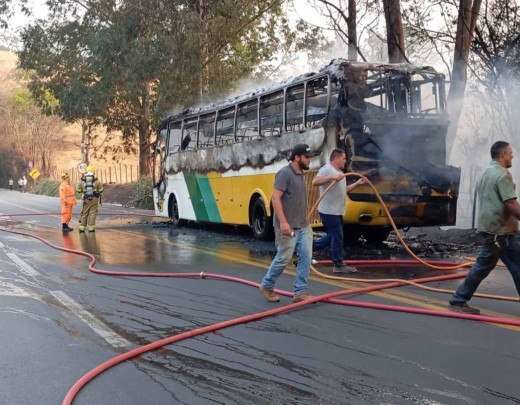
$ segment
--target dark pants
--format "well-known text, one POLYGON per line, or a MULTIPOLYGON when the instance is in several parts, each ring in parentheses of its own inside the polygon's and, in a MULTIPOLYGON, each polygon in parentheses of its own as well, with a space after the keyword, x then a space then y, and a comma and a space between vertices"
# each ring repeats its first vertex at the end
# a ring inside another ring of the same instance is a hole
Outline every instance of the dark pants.
POLYGON ((499 259, 506 265, 513 278, 517 292, 520 296, 520 234, 499 236, 495 239, 494 235, 482 234, 484 244, 480 249, 478 258, 466 277, 464 281, 457 289, 449 303, 460 304, 469 301, 481 282, 486 278, 496 265, 499 259))
POLYGON ((334 264, 343 264, 343 223, 341 215, 332 215, 319 213, 322 222, 325 228, 326 235, 315 241, 313 246, 315 250, 321 250, 330 247, 331 258, 334 264))

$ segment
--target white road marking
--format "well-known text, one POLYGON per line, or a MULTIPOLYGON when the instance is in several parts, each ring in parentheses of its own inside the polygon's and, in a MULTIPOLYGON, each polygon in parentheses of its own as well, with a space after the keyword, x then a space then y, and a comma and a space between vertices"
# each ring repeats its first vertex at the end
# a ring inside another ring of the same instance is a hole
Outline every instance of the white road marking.
POLYGON ((114 347, 118 348, 122 348, 130 346, 130 342, 112 330, 104 323, 82 307, 80 304, 75 301, 64 292, 62 291, 51 291, 51 293, 55 298, 83 321, 97 334, 114 347))
POLYGON ((15 254, 16 253, 10 252, 6 252, 6 254, 18 267, 25 275, 36 278, 36 277, 41 276, 41 274, 31 266, 15 254))
POLYGON ((0 248, 3 248, 1 249, 5 248, 5 246, 0 240, 0 248))
POLYGON ((0 295, 3 296, 29 297, 35 299, 39 299, 37 295, 33 294, 32 294, 28 291, 9 282, 1 281, 0 282, 0 295))

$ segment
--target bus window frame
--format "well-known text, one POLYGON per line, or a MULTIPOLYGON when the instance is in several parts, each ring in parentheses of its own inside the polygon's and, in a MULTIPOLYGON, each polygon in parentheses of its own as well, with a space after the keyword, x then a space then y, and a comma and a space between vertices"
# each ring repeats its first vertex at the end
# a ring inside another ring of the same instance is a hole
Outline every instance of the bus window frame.
POLYGON ((308 123, 308 82, 317 82, 323 78, 327 78, 327 87, 326 110, 326 116, 330 113, 332 93, 331 90, 332 82, 331 78, 329 74, 324 74, 322 75, 318 75, 305 80, 304 85, 304 97, 303 106, 304 112, 303 117, 304 115, 303 122, 304 128, 306 128, 308 123))
POLYGON ((234 143, 238 143, 237 130, 237 124, 238 108, 238 104, 237 102, 234 106, 234 120, 233 127, 234 143))
MULTIPOLYGON (((280 134, 286 132, 284 115, 285 113, 285 109, 286 95, 285 88, 280 88, 273 91, 268 92, 258 97, 258 108, 259 112, 258 119, 258 123, 262 129, 261 121, 262 117, 262 103, 265 98, 268 98, 278 94, 282 94, 282 125, 281 129, 280 134)), ((265 135, 262 131, 261 137, 265 137, 265 135)))
POLYGON ((218 108, 215 112, 215 115, 213 129, 213 147, 216 147, 217 145, 217 127, 219 112, 218 108))
POLYGON ((257 125, 259 137, 263 139, 264 135, 262 131, 261 118, 261 98, 259 95, 256 99, 257 103, 257 125))
POLYGON ((303 92, 303 116, 302 123, 304 129, 307 125, 307 112, 308 114, 307 107, 307 96, 308 82, 307 79, 304 83, 303 92))
POLYGON ((180 143, 178 150, 172 151, 170 151, 170 139, 171 131, 174 126, 179 123, 181 124, 180 128, 181 134, 180 142, 182 143, 183 136, 184 130, 184 119, 180 119, 182 120, 172 120, 167 123, 167 140, 166 144, 167 144, 166 148, 167 152, 166 155, 172 155, 179 152, 180 150, 180 143))
POLYGON ((205 113, 196 115, 198 119, 197 122, 197 149, 202 149, 202 150, 206 149, 213 148, 216 146, 216 133, 217 117, 217 111, 212 112, 212 111, 207 112, 207 110, 205 113), (203 119, 210 116, 214 115, 214 120, 212 128, 212 134, 208 137, 206 138, 214 140, 212 145, 201 147, 200 144, 200 126, 201 118, 203 119))
POLYGON ((168 121, 166 127, 166 151, 167 151, 166 155, 170 154, 169 153, 170 134, 170 129, 172 122, 173 121, 168 121))
POLYGON ((236 143, 240 143, 244 142, 244 140, 240 141, 238 139, 238 125, 239 111, 241 107, 249 105, 253 105, 253 101, 256 105, 256 120, 257 126, 256 131, 258 135, 257 134, 258 139, 262 137, 261 133, 258 132, 258 124, 259 116, 258 112, 259 104, 259 97, 253 98, 254 97, 243 100, 239 101, 241 102, 236 103, 237 111, 235 122, 237 131, 235 136, 237 140, 236 139, 236 143))
POLYGON ((283 92, 283 117, 282 130, 285 134, 287 131, 287 87, 284 87, 283 92))
MULTIPOLYGON (((303 86, 303 91, 302 104, 303 104, 301 120, 302 125, 305 120, 305 102, 306 94, 305 96, 306 83, 306 79, 305 81, 301 81, 293 83, 285 88, 286 91, 284 95, 284 102, 286 109, 286 114, 287 112, 287 105, 288 101, 287 96, 289 92, 291 89, 295 89, 301 86, 303 86)), ((297 112, 297 109, 293 110, 297 112)), ((287 133, 287 129, 285 126, 286 131, 287 133)), ((287 121, 286 124, 287 126, 287 121)))
MULTIPOLYGON (((196 138, 195 142, 195 146, 192 150, 194 150, 198 149, 198 136, 199 126, 200 116, 199 116, 195 117, 198 119, 195 120, 192 118, 196 118, 193 116, 189 117, 185 117, 182 121, 181 131, 181 144, 179 148, 178 152, 184 152, 191 150, 187 148, 189 147, 189 143, 186 148, 187 149, 181 149, 182 143, 184 140, 185 134, 185 130, 187 126, 191 127, 194 123, 195 124, 196 138)), ((190 139, 190 144, 194 141, 190 139)))
MULTIPOLYGON (((226 117, 226 113, 229 113, 233 108, 233 143, 236 143, 236 124, 237 104, 229 106, 222 108, 221 108, 217 111, 217 115, 215 121, 215 145, 217 146, 221 146, 230 143, 226 142, 222 143, 222 138, 219 143, 218 141, 217 143, 218 129, 218 125, 219 121, 223 116, 226 117)), ((227 119, 229 118, 225 118, 223 119, 227 119)))

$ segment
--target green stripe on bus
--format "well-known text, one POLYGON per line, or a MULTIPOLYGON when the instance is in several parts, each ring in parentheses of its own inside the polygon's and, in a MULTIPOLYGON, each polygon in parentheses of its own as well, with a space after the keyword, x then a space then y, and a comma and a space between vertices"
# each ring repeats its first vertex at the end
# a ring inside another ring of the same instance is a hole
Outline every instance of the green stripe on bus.
POLYGON ((195 173, 183 172, 183 173, 192 204, 197 221, 208 221, 209 219, 201 192, 200 191, 195 173))
POLYGON ((185 172, 183 173, 197 221, 206 222, 222 222, 221 218, 215 199, 214 195, 208 180, 207 176, 202 176, 192 172, 185 172))
POLYGON ((214 222, 220 223, 222 221, 211 186, 207 176, 197 176, 198 186, 199 184, 199 189, 202 195, 205 207, 209 220, 209 221, 214 222))

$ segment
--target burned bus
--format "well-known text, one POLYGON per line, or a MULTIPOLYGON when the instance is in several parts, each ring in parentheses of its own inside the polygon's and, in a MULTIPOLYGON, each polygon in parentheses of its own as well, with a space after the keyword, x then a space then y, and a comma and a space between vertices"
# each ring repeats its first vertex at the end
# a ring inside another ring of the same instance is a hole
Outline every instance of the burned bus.
MULTIPOLYGON (((446 165, 445 139, 448 125, 444 76, 429 67, 420 67, 407 64, 376 64, 334 60, 320 71, 296 77, 276 86, 256 91, 201 108, 189 108, 163 119, 157 131, 154 199, 156 214, 177 220, 233 224, 250 226, 256 239, 269 239, 272 235, 272 209, 271 200, 275 173, 287 163, 287 158, 293 146, 305 142, 319 155, 312 159, 310 169, 305 175, 309 191, 309 207, 318 197, 318 189, 310 185, 319 167, 325 163, 334 148, 343 148, 351 158, 349 170, 366 173, 381 193, 398 227, 437 225, 453 225, 455 221, 460 169, 446 165)), ((343 218, 347 240, 357 239, 361 235, 372 241, 383 241, 390 232, 389 221, 369 186, 362 186, 349 193, 343 218)), ((318 214, 314 212, 313 227, 321 226, 318 214)))

